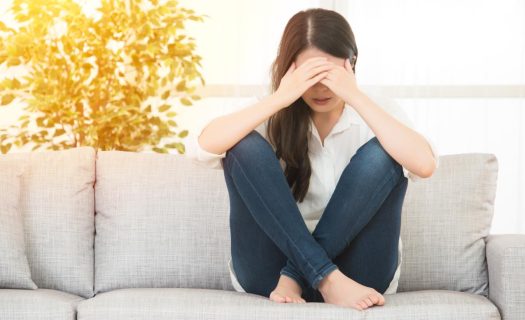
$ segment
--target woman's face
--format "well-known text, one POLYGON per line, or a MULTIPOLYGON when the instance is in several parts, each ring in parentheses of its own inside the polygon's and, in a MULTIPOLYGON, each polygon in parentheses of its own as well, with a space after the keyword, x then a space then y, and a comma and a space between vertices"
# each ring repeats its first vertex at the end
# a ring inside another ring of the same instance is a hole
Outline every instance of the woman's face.
MULTIPOLYGON (((318 82, 306 90, 302 96, 303 99, 310 108, 315 112, 322 113, 334 111, 344 105, 344 100, 337 96, 326 86, 320 82, 318 82), (324 101, 319 99, 325 99, 329 99, 324 101)), ((309 59, 315 57, 326 57, 330 61, 337 65, 344 67, 345 58, 335 57, 314 47, 312 47, 305 50, 298 55, 295 60, 296 68, 309 59)))

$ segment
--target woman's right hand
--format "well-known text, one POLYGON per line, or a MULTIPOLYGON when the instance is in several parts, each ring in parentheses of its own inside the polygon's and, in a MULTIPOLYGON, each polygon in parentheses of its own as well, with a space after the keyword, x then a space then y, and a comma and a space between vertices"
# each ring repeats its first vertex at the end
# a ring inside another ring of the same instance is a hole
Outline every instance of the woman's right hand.
POLYGON ((279 87, 274 93, 284 105, 283 107, 288 107, 300 97, 302 96, 305 91, 325 77, 332 66, 334 65, 333 62, 328 61, 326 57, 315 57, 306 60, 303 64, 296 68, 295 61, 293 62, 281 80, 279 87))

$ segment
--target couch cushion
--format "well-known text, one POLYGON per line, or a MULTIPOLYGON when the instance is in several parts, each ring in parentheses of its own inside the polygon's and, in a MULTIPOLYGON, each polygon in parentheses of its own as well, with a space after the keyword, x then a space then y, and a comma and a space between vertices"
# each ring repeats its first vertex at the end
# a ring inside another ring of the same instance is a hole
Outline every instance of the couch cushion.
POLYGON ((119 288, 148 287, 189 287, 233 290, 227 267, 230 243, 229 237, 228 202, 227 190, 222 171, 206 169, 195 164, 181 155, 116 151, 101 151, 97 153, 95 190, 96 198, 95 278, 95 293, 119 288))
POLYGON ((87 297, 93 296, 93 279, 94 257, 93 249, 94 235, 94 201, 95 149, 87 146, 59 151, 41 151, 7 154, 7 158, 28 162, 28 167, 22 178, 21 209, 24 219, 26 252, 33 280, 39 288, 55 289, 87 297))
POLYGON ((493 213, 497 180, 498 162, 493 154, 461 154, 440 156, 440 166, 431 178, 415 184, 409 184, 403 209, 401 234, 403 245, 403 260, 398 292, 428 289, 443 289, 488 295, 488 279, 485 255, 485 237, 489 234, 493 213))
POLYGON ((21 320, 76 320, 76 306, 83 298, 67 293, 59 291, 47 289, 28 290, 10 289, 0 289, 0 319, 21 320))
POLYGON ((0 288, 37 289, 36 285, 32 280, 29 266, 25 251, 23 217, 20 208, 20 191, 21 177, 25 170, 26 162, 10 159, 6 159, 5 156, 0 156, 0 251, 1 255, 0 260, 0 288))
POLYGON ((100 294, 91 299, 85 300, 78 304, 78 320, 109 320, 148 319, 165 320, 184 319, 290 319, 340 319, 344 320, 359 319, 387 319, 391 320, 422 319, 430 320, 435 319, 496 320, 500 318, 497 308, 485 297, 478 295, 448 291, 425 291, 393 294, 385 296, 385 305, 372 307, 363 311, 333 305, 325 303, 285 304, 274 302, 265 297, 253 294, 218 290, 177 288, 122 289, 100 294))

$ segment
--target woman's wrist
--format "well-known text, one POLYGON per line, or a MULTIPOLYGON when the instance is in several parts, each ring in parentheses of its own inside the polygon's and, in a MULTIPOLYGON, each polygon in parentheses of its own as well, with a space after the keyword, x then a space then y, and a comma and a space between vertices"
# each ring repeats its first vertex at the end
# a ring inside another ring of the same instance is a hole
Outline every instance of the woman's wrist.
POLYGON ((358 104, 358 101, 362 100, 362 99, 365 94, 358 88, 356 88, 352 90, 349 90, 348 94, 344 97, 343 98, 343 99, 345 102, 353 107, 354 105, 358 104))
POLYGON ((292 102, 288 102, 290 101, 280 93, 277 91, 266 97, 269 99, 271 105, 276 107, 276 111, 275 109, 276 112, 280 110, 289 106, 292 102))

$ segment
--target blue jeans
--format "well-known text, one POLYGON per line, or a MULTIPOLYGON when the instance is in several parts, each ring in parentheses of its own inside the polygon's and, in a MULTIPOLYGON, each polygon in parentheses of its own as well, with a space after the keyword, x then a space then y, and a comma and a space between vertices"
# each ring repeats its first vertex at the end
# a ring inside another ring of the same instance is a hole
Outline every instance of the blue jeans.
POLYGON ((308 302, 325 302, 317 288, 323 278, 336 269, 359 283, 384 293, 392 280, 397 267, 402 206, 408 183, 401 166, 383 148, 375 136, 358 149, 344 170, 328 203, 314 231, 310 233, 300 212, 279 162, 270 144, 257 131, 253 131, 228 150, 222 161, 230 203, 230 224, 232 265, 239 282, 246 292, 262 295, 268 297, 282 274, 292 277, 303 289, 303 298, 308 302))

